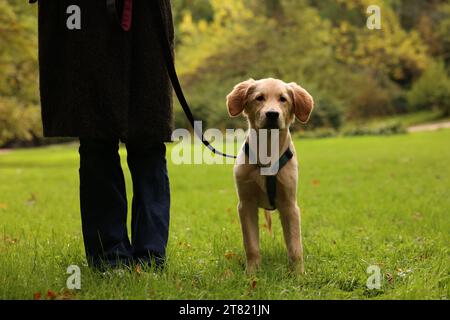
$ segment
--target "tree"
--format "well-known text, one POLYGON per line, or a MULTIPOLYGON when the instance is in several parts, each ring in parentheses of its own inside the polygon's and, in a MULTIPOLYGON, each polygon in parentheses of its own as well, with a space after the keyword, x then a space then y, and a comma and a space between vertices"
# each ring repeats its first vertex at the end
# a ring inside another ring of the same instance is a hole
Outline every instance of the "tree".
POLYGON ((433 109, 438 109, 442 111, 444 116, 450 116, 450 78, 443 62, 432 62, 423 75, 413 86, 408 95, 410 105, 414 110, 433 109))
POLYGON ((0 146, 8 142, 16 140, 28 140, 41 134, 38 103, 37 62, 37 50, 36 13, 31 7, 25 6, 23 1, 13 0, 8 0, 0 3, 0 116, 0 146))
POLYGON ((284 13, 283 6, 280 0, 265 0, 266 14, 269 18, 275 18, 279 20, 283 19, 284 13))

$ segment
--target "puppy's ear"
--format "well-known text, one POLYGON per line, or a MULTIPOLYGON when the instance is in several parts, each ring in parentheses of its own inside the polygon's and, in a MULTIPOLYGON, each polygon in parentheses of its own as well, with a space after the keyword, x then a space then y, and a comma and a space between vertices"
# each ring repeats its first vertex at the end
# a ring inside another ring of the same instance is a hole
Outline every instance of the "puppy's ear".
POLYGON ((293 99, 293 105, 295 117, 303 124, 307 123, 310 117, 314 107, 314 101, 312 96, 302 87, 295 83, 290 83, 289 86, 290 87, 293 99))
POLYGON ((248 96, 253 88, 255 84, 255 80, 249 78, 249 80, 242 82, 235 86, 233 90, 227 97, 227 106, 230 117, 235 117, 241 114, 245 107, 247 100, 248 96))

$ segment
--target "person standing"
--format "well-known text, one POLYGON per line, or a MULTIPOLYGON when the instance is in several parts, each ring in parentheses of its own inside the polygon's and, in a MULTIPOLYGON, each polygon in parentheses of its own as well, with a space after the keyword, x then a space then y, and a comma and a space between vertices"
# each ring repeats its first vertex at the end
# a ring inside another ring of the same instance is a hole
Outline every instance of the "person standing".
POLYGON ((173 51, 174 33, 170 0, 117 0, 118 5, 132 7, 127 22, 131 28, 127 31, 111 21, 105 0, 38 0, 40 88, 44 137, 78 137, 80 142, 79 153, 80 204, 85 251, 89 265, 95 268, 115 267, 135 263, 164 265, 169 230, 170 212, 170 190, 167 167, 165 142, 171 142, 172 126, 172 87, 165 67, 163 54, 158 35, 161 30, 155 25, 154 10, 162 11, 167 36, 173 51), (124 177, 118 152, 120 140, 126 144, 127 160, 133 184, 131 236, 129 240, 127 226, 127 200, 124 177))

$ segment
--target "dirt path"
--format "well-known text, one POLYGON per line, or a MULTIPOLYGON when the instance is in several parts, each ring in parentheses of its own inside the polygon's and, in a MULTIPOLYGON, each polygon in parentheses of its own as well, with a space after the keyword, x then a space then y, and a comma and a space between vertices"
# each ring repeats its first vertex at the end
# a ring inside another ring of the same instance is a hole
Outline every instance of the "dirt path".
POLYGON ((11 153, 11 149, 0 149, 0 155, 9 153, 10 151, 11 153))
POLYGON ((408 128, 408 132, 413 133, 418 132, 437 131, 437 130, 450 128, 450 121, 447 122, 435 123, 419 125, 413 126, 408 128))

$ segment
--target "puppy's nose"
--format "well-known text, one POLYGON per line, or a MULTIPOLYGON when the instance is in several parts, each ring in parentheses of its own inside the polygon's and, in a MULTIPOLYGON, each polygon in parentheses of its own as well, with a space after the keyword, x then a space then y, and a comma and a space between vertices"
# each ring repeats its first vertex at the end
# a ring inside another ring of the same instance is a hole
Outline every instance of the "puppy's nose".
POLYGON ((280 113, 278 112, 270 111, 266 113, 266 114, 267 119, 274 121, 278 120, 280 115, 280 113))

